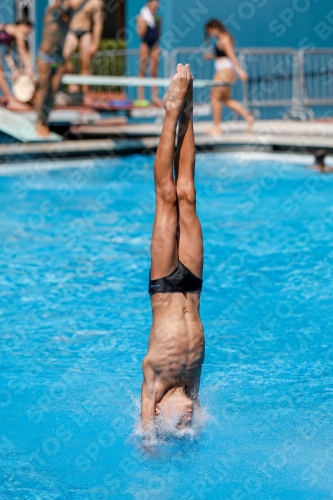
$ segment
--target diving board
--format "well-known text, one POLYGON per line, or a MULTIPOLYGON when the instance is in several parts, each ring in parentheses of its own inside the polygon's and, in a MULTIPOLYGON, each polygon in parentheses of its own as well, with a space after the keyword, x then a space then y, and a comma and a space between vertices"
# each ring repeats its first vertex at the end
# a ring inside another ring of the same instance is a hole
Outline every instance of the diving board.
MULTIPOLYGON (((132 77, 126 76, 113 76, 91 75, 79 75, 65 74, 62 78, 62 84, 109 86, 126 86, 135 87, 140 86, 169 87, 171 78, 132 77)), ((201 88, 216 86, 221 87, 231 87, 232 84, 213 80, 203 80, 199 79, 194 81, 194 88, 201 88)))
POLYGON ((54 133, 50 133, 48 137, 44 138, 40 137, 36 134, 35 127, 34 123, 17 112, 12 112, 5 108, 0 107, 0 131, 5 133, 10 136, 20 141, 25 143, 34 142, 59 142, 64 139, 59 135, 54 133))

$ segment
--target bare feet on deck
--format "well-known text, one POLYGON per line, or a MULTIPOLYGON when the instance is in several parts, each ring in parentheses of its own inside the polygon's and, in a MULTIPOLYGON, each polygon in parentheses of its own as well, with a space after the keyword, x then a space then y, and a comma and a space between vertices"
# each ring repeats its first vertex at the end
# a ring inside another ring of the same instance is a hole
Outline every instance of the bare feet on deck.
POLYGON ((44 124, 37 122, 36 124, 36 128, 35 130, 37 135, 42 138, 46 138, 50 136, 50 130, 48 126, 44 124))
POLYGON ((171 81, 170 86, 166 94, 163 99, 163 103, 165 108, 167 112, 176 112, 179 114, 182 109, 184 103, 185 95, 186 95, 191 77, 188 65, 186 67, 179 64, 177 67, 177 71, 173 77, 171 81))

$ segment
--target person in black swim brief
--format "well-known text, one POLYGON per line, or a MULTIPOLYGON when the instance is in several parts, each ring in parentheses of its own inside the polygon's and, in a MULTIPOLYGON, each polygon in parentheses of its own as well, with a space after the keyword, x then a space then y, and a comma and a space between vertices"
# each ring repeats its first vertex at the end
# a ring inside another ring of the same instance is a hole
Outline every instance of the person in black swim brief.
POLYGON ((169 275, 165 277, 153 280, 149 279, 149 294, 152 295, 156 293, 182 293, 187 298, 187 293, 201 293, 203 280, 192 273, 180 260, 176 269, 169 275))
POLYGON ((156 209, 151 246, 151 267, 149 281, 149 289, 153 318, 150 334, 148 351, 142 363, 143 375, 141 411, 142 426, 145 431, 155 430, 155 418, 161 415, 178 428, 191 424, 193 412, 199 408, 199 389, 202 366, 204 359, 204 334, 199 310, 202 287, 203 251, 203 243, 201 226, 196 210, 194 177, 195 157, 195 148, 193 128, 193 79, 188 66, 179 65, 164 99, 166 111, 164 125, 156 155, 154 167, 154 174, 156 197, 156 209), (178 121, 179 123, 176 154, 174 150, 178 121))
MULTIPOLYGON (((66 72, 70 74, 74 73, 74 66, 70 59, 77 48, 79 48, 81 68, 81 74, 90 75, 90 71, 92 57, 96 54, 102 36, 103 28, 103 0, 88 0, 85 6, 77 14, 73 16, 68 34, 66 40, 64 50, 64 58, 66 62, 66 72)), ((90 104, 89 95, 89 85, 83 85, 82 88, 86 104, 90 104)), ((69 92, 79 92, 79 86, 75 85, 69 85, 69 92)))
MULTIPOLYGON (((159 6, 158 0, 149 0, 147 4, 140 10, 140 14, 137 18, 137 32, 141 40, 140 51, 140 62, 139 77, 146 77, 147 66, 150 58, 151 77, 157 77, 159 60, 159 48, 158 44, 161 28, 161 20, 157 13, 159 6)), ((154 105, 159 106, 163 105, 160 99, 159 101, 157 88, 152 88, 152 101, 154 105)), ((144 98, 144 87, 138 87, 138 99, 142 101, 144 98)))
POLYGON ((70 33, 74 34, 78 41, 79 43, 81 39, 81 38, 87 34, 91 34, 93 32, 90 30, 78 30, 70 29, 69 32, 70 33))

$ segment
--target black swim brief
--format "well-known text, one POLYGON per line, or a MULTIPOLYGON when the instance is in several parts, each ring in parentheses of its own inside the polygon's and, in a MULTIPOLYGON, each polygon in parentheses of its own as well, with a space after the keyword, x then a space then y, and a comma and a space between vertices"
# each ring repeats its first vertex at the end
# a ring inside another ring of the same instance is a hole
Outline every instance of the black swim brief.
POLYGON ((191 293, 200 294, 202 289, 203 280, 199 278, 195 275, 183 264, 179 260, 178 266, 170 275, 165 277, 153 280, 149 279, 149 294, 152 295, 158 293, 173 293, 177 292, 182 293, 186 296, 187 293, 191 293))
POLYGON ((79 40, 87 33, 91 33, 91 30, 77 30, 71 29, 70 32, 72 32, 78 39, 79 40))

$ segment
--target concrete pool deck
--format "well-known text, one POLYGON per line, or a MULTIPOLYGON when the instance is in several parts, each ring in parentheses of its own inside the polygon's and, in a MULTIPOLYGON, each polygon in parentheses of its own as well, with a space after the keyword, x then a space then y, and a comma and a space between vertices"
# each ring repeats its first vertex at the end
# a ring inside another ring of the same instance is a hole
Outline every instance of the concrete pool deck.
MULTIPOLYGON (((54 143, 4 144, 0 145, 0 163, 6 163, 22 159, 27 156, 32 157, 64 158, 69 157, 81 157, 91 155, 106 156, 139 152, 144 153, 152 153, 156 150, 162 128, 162 123, 151 123, 112 125, 106 121, 104 126, 103 121, 99 123, 79 126, 72 130, 78 140, 67 140, 61 143, 54 143), (96 134, 100 138, 93 138, 96 134)), ((329 152, 333 151, 333 122, 321 120, 303 122, 284 120, 259 120, 254 123, 252 134, 246 133, 246 124, 242 121, 228 121, 223 123, 224 135, 218 136, 210 136, 204 132, 211 126, 211 122, 205 121, 194 122, 196 144, 199 149, 204 149, 220 151, 238 148, 251 150, 262 149, 270 151, 282 149, 291 152, 311 152, 319 148, 326 148, 329 152)))

